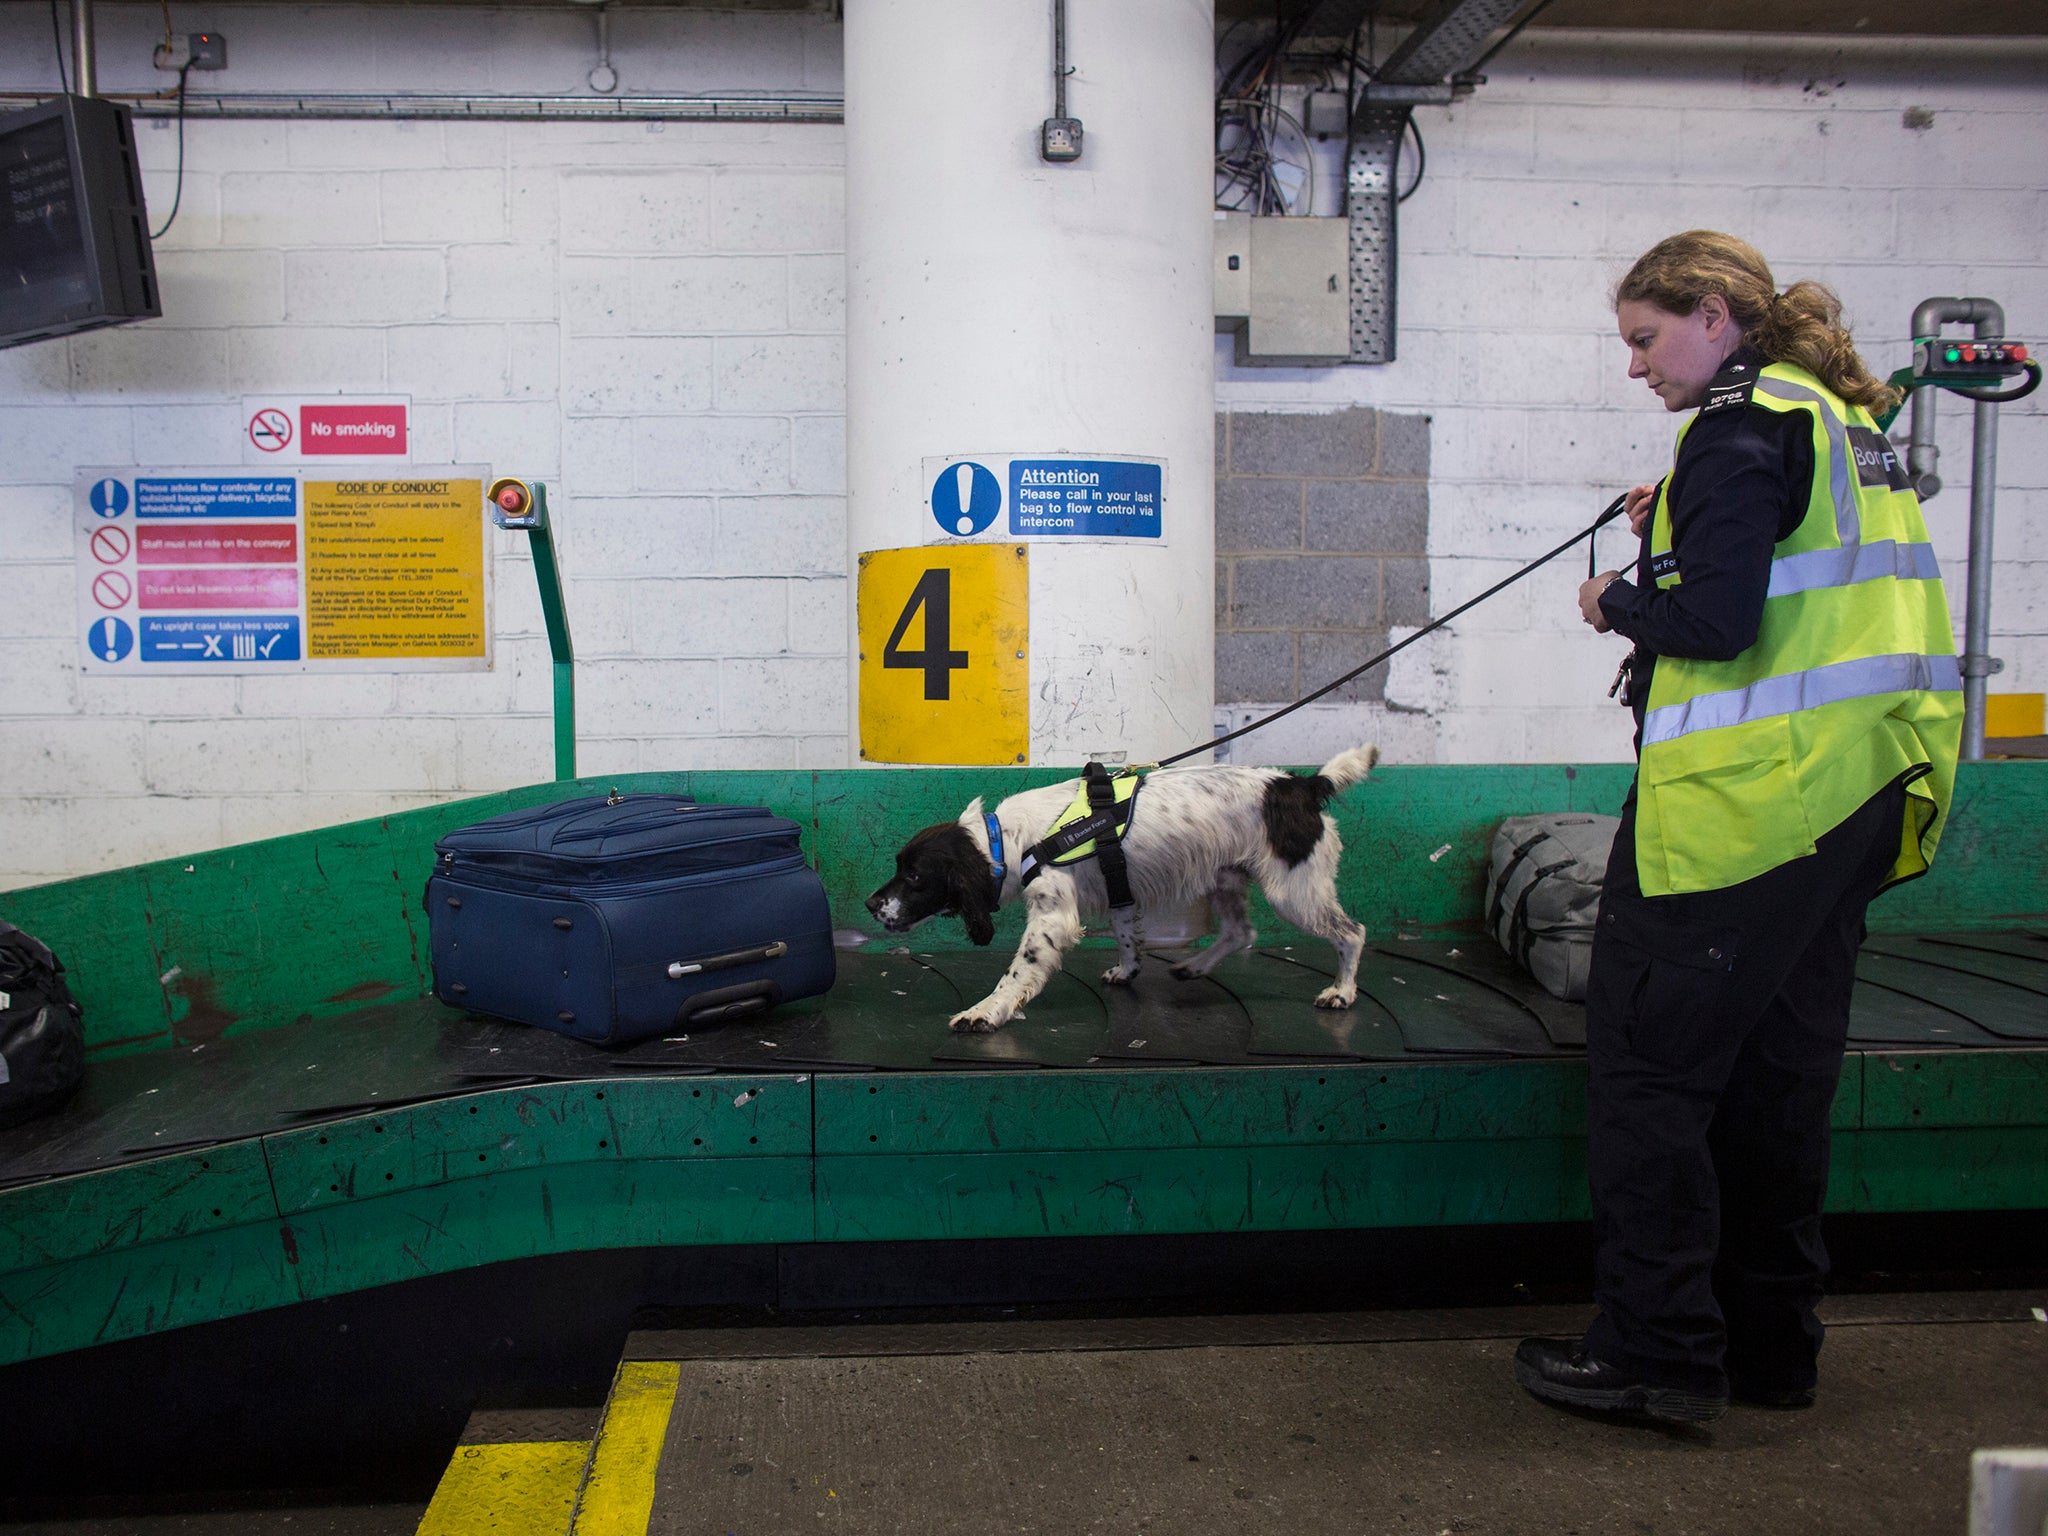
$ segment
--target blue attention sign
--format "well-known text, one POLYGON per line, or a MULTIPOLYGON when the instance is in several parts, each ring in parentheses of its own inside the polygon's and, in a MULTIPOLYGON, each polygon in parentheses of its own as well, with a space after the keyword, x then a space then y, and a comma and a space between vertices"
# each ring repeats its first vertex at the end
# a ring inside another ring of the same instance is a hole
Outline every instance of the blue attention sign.
POLYGON ((118 479, 109 478, 95 482, 89 494, 89 503, 96 514, 103 518, 117 518, 127 511, 130 499, 126 486, 118 479))
POLYGON ((295 517, 297 510, 297 483, 295 479, 262 477, 164 477, 135 479, 136 514, 138 518, 295 517))
POLYGON ((296 615, 270 616, 243 616, 141 617, 141 662, 252 661, 295 662, 301 659, 300 622, 296 615))
POLYGON ((94 621, 87 631, 87 646, 93 655, 105 662, 112 663, 124 659, 134 647, 135 635, 130 623, 120 618, 109 616, 94 621))
POLYGON ((930 501, 933 515, 940 528, 951 536, 970 537, 987 529, 1000 511, 1002 499, 1001 487, 994 473, 980 463, 964 462, 946 465, 932 485, 930 501))
POLYGON ((1161 538, 1162 466, 1155 462, 1012 459, 1010 466, 1010 534, 1047 536, 1161 538))

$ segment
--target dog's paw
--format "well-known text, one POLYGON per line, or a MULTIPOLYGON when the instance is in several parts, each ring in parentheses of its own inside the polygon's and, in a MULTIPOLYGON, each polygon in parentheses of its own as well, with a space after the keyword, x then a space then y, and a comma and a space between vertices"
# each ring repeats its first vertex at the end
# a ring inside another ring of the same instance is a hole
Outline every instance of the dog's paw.
POLYGON ((1333 985, 1320 992, 1314 1000, 1314 1006, 1323 1009, 1340 1010, 1350 1008, 1356 999, 1356 989, 1343 989, 1333 985))
POLYGON ((1116 986, 1130 985, 1139 969, 1136 965, 1126 969, 1119 965, 1110 967, 1103 974, 1102 979, 1105 984, 1116 986))
POLYGON ((1195 960, 1174 964, 1170 969, 1170 974, 1175 978, 1181 980, 1198 979, 1207 973, 1195 960))
POLYGON ((1001 1026, 1001 1019, 986 1015, 973 1009, 969 1009, 951 1016, 949 1026, 954 1032, 966 1034, 992 1033, 1001 1026))

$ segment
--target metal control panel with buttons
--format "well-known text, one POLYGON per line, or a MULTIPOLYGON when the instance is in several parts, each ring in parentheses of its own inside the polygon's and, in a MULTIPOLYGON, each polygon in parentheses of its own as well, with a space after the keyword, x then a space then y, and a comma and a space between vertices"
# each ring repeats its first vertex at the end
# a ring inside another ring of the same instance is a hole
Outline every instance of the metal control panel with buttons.
POLYGON ((1982 384, 1999 382, 2024 373, 2031 352, 2025 344, 2001 339, 1946 340, 1935 338, 1915 342, 1914 369, 1916 377, 1930 381, 1982 384))

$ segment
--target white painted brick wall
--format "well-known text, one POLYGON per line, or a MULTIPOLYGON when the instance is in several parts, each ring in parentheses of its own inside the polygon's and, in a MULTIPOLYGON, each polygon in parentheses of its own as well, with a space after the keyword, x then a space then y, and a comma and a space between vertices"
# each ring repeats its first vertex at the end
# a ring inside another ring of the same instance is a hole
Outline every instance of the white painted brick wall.
MULTIPOLYGON (((157 250, 165 320, 0 353, 0 500, 12 596, 0 619, 0 888, 545 778, 552 764, 550 659, 524 540, 494 534, 494 671, 275 678, 83 679, 74 663, 70 478, 79 464, 237 462, 243 392, 348 390, 412 395, 418 455, 549 477, 578 656, 579 767, 592 774, 679 767, 836 767, 845 764, 844 137, 836 127, 752 124, 190 122, 180 214, 157 250)), ((1236 371, 1218 346, 1222 408, 1323 410, 1359 403, 1431 415, 1431 601, 1441 613, 1580 526, 1619 488, 1663 469, 1674 424, 1626 376, 1605 293, 1642 246, 1673 229, 1721 222, 1761 242, 1785 280, 1810 274, 1838 286, 1875 362, 1897 366, 1912 304, 1933 293, 1986 293, 2005 302, 2015 334, 2042 339, 2048 104, 2039 46, 1569 35, 1535 30, 1492 64, 1479 95, 1453 109, 1421 109, 1429 172, 1402 214, 1401 360, 1381 369, 1236 371), (1905 128, 1906 107, 1933 113, 1932 128, 1905 128)), ((1392 761, 1626 758, 1628 717, 1603 698, 1620 648, 1580 629, 1572 599, 1583 558, 1569 557, 1396 660, 1385 704, 1319 704, 1230 749, 1236 761, 1313 761, 1372 737, 1392 761)), ((594 53, 594 19, 582 10, 254 5, 232 8, 230 89, 580 91, 594 53)), ((627 91, 839 91, 841 30, 828 16, 626 8, 612 14, 613 57, 627 91)), ((2003 413, 1994 650, 2008 661, 2000 687, 2048 686, 2048 412, 2039 399, 2003 413)), ((102 4, 97 27, 105 89, 159 89, 147 57, 162 20, 149 6, 102 4)), ((1936 544, 1959 577, 1967 507, 1968 413, 1951 401, 1940 418, 1950 490, 1928 508, 1936 544)), ((0 88, 41 88, 49 76, 47 13, 0 6, 0 88)), ((140 140, 154 214, 168 211, 177 135, 144 125, 140 140)), ((1607 534, 1601 563, 1622 562, 1629 539, 1607 534)))
MULTIPOLYGON (((1359 403, 1431 414, 1431 602, 1439 614, 1583 525, 1619 490, 1663 472, 1677 424, 1627 374, 1606 297, 1634 257, 1661 236, 1693 226, 1724 227, 1761 246, 1781 283, 1812 276, 1837 288, 1872 366, 1883 374, 1904 363, 1911 308, 1933 294, 1985 294, 2003 303, 2013 335, 2032 341, 2048 332, 2047 52, 2038 40, 1953 44, 1846 38, 1575 36, 1537 28, 1488 66, 1489 81, 1470 102, 1415 114, 1428 143, 1427 179, 1401 211, 1400 360, 1382 368, 1240 371, 1218 344, 1218 401, 1221 408, 1329 410, 1359 403), (1909 126, 1907 108, 1934 114, 1931 128, 1909 126)), ((1586 569, 1581 551, 1458 621, 1452 631, 1392 664, 1389 700, 1434 711, 1438 761, 1628 758, 1628 718, 1603 698, 1625 643, 1593 636, 1579 623, 1574 592, 1586 569)), ((2002 412, 1992 650, 2008 661, 1996 687, 2018 691, 2048 688, 2048 396, 2002 412)), ((1959 632, 1968 504, 1969 413, 1952 399, 1940 411, 1947 489, 1927 510, 1948 573, 1959 632)), ((1239 760, 1306 761, 1345 743, 1356 722, 1331 720, 1328 736, 1255 736, 1232 747, 1239 760)), ((1611 531, 1600 540, 1602 567, 1626 564, 1634 541, 1611 531)), ((1413 717, 1384 713, 1389 731, 1413 717)))
MULTIPOLYGON (((581 766, 587 770, 844 763, 843 136, 835 126, 219 122, 188 123, 182 209, 157 251, 166 319, 0 354, 0 512, 10 528, 11 598, 0 621, 0 888, 545 778, 552 766, 552 667, 524 539, 494 534, 494 671, 344 675, 309 678, 82 679, 74 659, 70 481, 77 465, 238 462, 241 393, 345 390, 410 394, 417 461, 471 462, 549 479, 578 659, 581 766)), ((587 12, 252 7, 236 11, 224 89, 579 91, 595 44, 587 12)), ((613 57, 629 89, 837 92, 839 27, 826 17, 630 12, 613 17, 613 57)), ((156 23, 132 7, 99 8, 103 87, 157 89, 147 58, 156 23)), ((0 88, 41 86, 47 23, 0 13, 0 88)), ((154 215, 168 211, 177 136, 144 125, 139 136, 154 215)))

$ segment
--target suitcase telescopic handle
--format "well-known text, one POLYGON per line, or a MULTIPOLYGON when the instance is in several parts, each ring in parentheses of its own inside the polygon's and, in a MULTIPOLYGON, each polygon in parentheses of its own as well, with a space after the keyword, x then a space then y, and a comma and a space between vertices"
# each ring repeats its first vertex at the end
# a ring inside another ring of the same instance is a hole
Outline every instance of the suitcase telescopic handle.
POLYGON ((775 941, 766 945, 730 952, 693 961, 673 961, 666 967, 669 978, 679 980, 696 974, 779 958, 788 952, 788 944, 784 941, 775 941))
POLYGON ((770 1009, 782 999, 781 987, 772 980, 762 979, 704 993, 686 1003, 678 1012, 676 1023, 679 1027, 727 1021, 770 1009))

